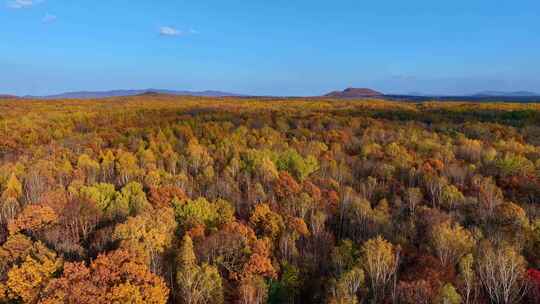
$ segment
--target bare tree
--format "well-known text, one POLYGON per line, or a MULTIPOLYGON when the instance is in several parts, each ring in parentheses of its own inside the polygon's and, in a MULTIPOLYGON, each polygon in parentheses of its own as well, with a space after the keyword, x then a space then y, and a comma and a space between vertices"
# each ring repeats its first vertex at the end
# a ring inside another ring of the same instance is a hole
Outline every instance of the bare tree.
POLYGON ((504 304, 518 303, 526 293, 527 285, 525 276, 526 272, 526 263, 524 259, 514 247, 504 245, 496 248, 491 246, 487 246, 480 256, 477 266, 478 275, 486 293, 493 303, 504 304))

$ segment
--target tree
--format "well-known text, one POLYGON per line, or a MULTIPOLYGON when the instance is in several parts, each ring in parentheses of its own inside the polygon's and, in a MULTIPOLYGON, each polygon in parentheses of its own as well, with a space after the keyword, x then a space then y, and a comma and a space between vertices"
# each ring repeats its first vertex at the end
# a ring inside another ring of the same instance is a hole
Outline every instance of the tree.
POLYGON ((431 173, 429 173, 424 175, 423 181, 427 192, 431 200, 433 207, 439 207, 441 204, 443 196, 443 188, 447 185, 447 181, 444 177, 440 177, 431 173))
POLYGON ((477 191, 477 195, 478 201, 480 205, 479 211, 481 216, 485 219, 492 218, 496 207, 503 202, 503 195, 501 189, 496 186, 492 178, 484 178, 476 176, 473 180, 473 184, 474 184, 477 191))
POLYGON ((464 201, 464 195, 460 192, 458 188, 453 185, 445 185, 442 191, 442 200, 443 206, 447 208, 449 210, 454 210, 456 206, 457 205, 458 205, 464 201))
POLYGON ((533 269, 529 269, 527 272, 529 287, 528 298, 531 303, 538 303, 540 300, 540 270, 533 269))
POLYGON ((81 187, 79 193, 81 199, 89 201, 95 204, 96 207, 104 214, 108 217, 114 218, 117 217, 126 217, 129 213, 129 206, 127 200, 118 199, 119 193, 115 189, 114 185, 106 183, 100 183, 92 186, 85 186, 81 187))
POLYGON ((171 206, 172 200, 175 198, 181 201, 187 199, 187 195, 180 187, 174 186, 162 186, 160 187, 151 187, 149 193, 148 199, 153 206, 158 208, 163 207, 171 206))
POLYGON ((196 138, 189 140, 186 150, 186 153, 189 166, 192 172, 196 174, 200 172, 204 168, 212 164, 213 160, 205 146, 201 145, 196 138))
POLYGON ((367 275, 369 278, 374 301, 379 301, 384 297, 387 286, 397 271, 399 252, 392 244, 379 236, 365 242, 361 248, 361 260, 367 275))
POLYGON ((354 267, 340 276, 335 285, 332 292, 332 297, 330 301, 331 303, 348 304, 354 304, 359 303, 357 293, 364 283, 365 278, 364 273, 362 269, 358 267, 354 267))
POLYGON ((144 209, 150 207, 145 193, 141 184, 137 182, 130 182, 122 188, 120 193, 116 199, 117 200, 116 205, 121 206, 128 206, 129 210, 129 214, 135 215, 143 211, 144 209))
POLYGON ((143 261, 124 250, 117 250, 107 254, 100 254, 88 267, 83 263, 65 263, 61 277, 52 280, 43 292, 39 304, 48 304, 67 303, 74 304, 89 304, 94 303, 98 304, 117 303, 138 303, 163 304, 167 303, 169 291, 163 279, 149 271, 143 261))
POLYGON ((284 228, 284 222, 281 216, 277 213, 271 211, 268 204, 257 204, 249 220, 259 234, 275 238, 279 235, 284 228))
POLYGON ((459 279, 461 283, 462 287, 462 294, 464 297, 463 301, 466 304, 470 303, 471 301, 474 302, 476 293, 475 294, 476 286, 476 276, 474 268, 474 264, 473 255, 469 253, 461 258, 458 265, 459 273, 459 279))
POLYGON ((504 177, 514 175, 523 175, 534 174, 535 166, 530 160, 525 157, 511 153, 507 153, 502 157, 497 158, 494 163, 498 170, 500 175, 504 177))
POLYGON ((276 195, 279 199, 283 199, 290 198, 296 195, 301 191, 301 187, 291 175, 287 172, 281 170, 279 177, 276 181, 273 189, 276 195))
POLYGON ((23 210, 16 218, 8 223, 8 227, 10 234, 15 234, 21 231, 25 231, 34 234, 42 230, 50 225, 58 223, 58 217, 54 210, 50 206, 32 205, 27 205, 23 210))
POLYGON ((182 302, 188 304, 217 303, 223 303, 222 279, 216 267, 206 264, 199 266, 194 252, 193 243, 190 237, 186 235, 183 239, 179 253, 177 257, 177 281, 179 288, 179 295, 182 302))
POLYGON ((352 268, 356 264, 359 253, 358 250, 354 244, 351 240, 345 239, 347 240, 343 240, 339 246, 334 247, 331 254, 331 262, 333 270, 336 276, 340 276, 344 272, 352 268))
POLYGON ((101 181, 104 182, 110 182, 108 183, 114 182, 114 177, 115 157, 112 151, 111 150, 107 150, 99 156, 101 161, 100 165, 101 171, 101 181))
POLYGON ((268 288, 266 283, 264 279, 260 276, 255 276, 243 279, 240 284, 238 289, 239 295, 239 302, 242 304, 262 304, 267 303, 268 295, 268 288))
POLYGON ((5 187, 5 189, 2 194, 2 199, 5 199, 9 197, 16 199, 20 198, 22 194, 22 185, 15 174, 13 173, 12 173, 5 187))
POLYGON ((292 174, 301 181, 302 181, 306 178, 311 174, 319 169, 319 165, 317 159, 312 156, 308 156, 307 158, 303 158, 296 150, 290 149, 280 154, 276 162, 276 167, 281 171, 287 171, 292 174))
POLYGON ((400 303, 409 304, 430 304, 434 296, 432 290, 430 283, 423 279, 422 279, 409 282, 405 281, 400 281, 397 287, 400 301, 400 303))
POLYGON ((416 208, 423 198, 423 196, 422 192, 420 188, 408 188, 406 192, 405 197, 407 203, 410 211, 414 216, 416 209, 416 208))
POLYGON ((125 185, 131 181, 134 178, 139 175, 140 169, 137 164, 137 158, 132 153, 120 150, 119 150, 117 154, 115 166, 120 185, 125 185))
POLYGON ((177 199, 173 199, 173 205, 178 223, 185 229, 189 229, 203 224, 206 228, 216 228, 230 221, 234 218, 234 208, 229 202, 219 199, 214 202, 209 202, 205 197, 201 197, 195 200, 188 199, 183 201, 177 199))
POLYGON ((471 233, 469 231, 457 224, 452 224, 448 221, 438 224, 433 230, 431 234, 431 243, 437 256, 438 256, 443 265, 455 265, 461 257, 470 252, 474 246, 474 240, 471 233))
POLYGON ((302 284, 302 280, 299 268, 289 263, 285 262, 282 265, 282 272, 280 277, 278 281, 272 282, 271 289, 268 302, 273 303, 295 303, 298 295, 301 289, 302 284))
POLYGON ((19 200, 22 195, 22 185, 18 179, 15 174, 12 173, 6 185, 5 189, 0 197, 0 223, 5 223, 14 218, 16 214, 20 208, 19 200))
POLYGON ((438 295, 436 297, 434 302, 437 304, 458 304, 462 303, 462 299, 461 297, 452 284, 448 283, 443 286, 439 291, 438 295))
POLYGON ((271 242, 267 237, 263 239, 255 240, 252 246, 252 253, 250 256, 248 261, 244 264, 243 269, 241 275, 242 278, 247 278, 256 275, 264 276, 265 277, 274 279, 277 277, 277 273, 274 267, 270 258, 270 250, 271 242))
POLYGON ((90 184, 95 183, 100 169, 100 167, 99 163, 86 154, 81 154, 78 159, 77 163, 77 167, 83 171, 85 175, 86 179, 86 181, 90 184))
POLYGON ((517 204, 510 202, 504 202, 497 206, 495 210, 493 222, 497 224, 497 230, 501 232, 506 235, 507 239, 510 240, 517 238, 521 238, 525 234, 525 230, 529 227, 529 222, 527 214, 523 208, 517 204))
POLYGON ((508 245, 503 245, 496 247, 487 244, 481 251, 482 253, 479 257, 477 268, 478 275, 486 293, 493 303, 498 303, 505 304, 516 303, 520 301, 524 294, 526 286, 526 262, 516 249, 508 245))
POLYGON ((24 260, 22 264, 13 266, 7 274, 7 280, 6 285, 8 298, 14 301, 21 301, 24 303, 35 303, 40 293, 52 278, 54 273, 62 267, 62 260, 58 258, 55 252, 50 250, 40 243, 36 243, 24 260))
POLYGON ((120 241, 121 247, 132 250, 141 250, 147 264, 153 272, 157 272, 159 259, 159 255, 164 253, 165 250, 171 246, 177 225, 172 208, 164 208, 154 211, 150 211, 134 217, 130 217, 123 223, 116 226, 114 232, 113 238, 120 241))

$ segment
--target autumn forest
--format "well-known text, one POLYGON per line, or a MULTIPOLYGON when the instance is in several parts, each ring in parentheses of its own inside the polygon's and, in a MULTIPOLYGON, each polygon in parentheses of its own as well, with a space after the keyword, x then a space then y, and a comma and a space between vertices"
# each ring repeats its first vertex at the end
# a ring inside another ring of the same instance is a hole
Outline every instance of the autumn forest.
POLYGON ((0 100, 0 303, 58 304, 63 303, 243 304, 284 303, 366 304, 371 303, 413 304, 540 303, 540 104, 444 102, 396 102, 373 99, 345 100, 326 98, 216 98, 151 95, 90 100, 0 100))

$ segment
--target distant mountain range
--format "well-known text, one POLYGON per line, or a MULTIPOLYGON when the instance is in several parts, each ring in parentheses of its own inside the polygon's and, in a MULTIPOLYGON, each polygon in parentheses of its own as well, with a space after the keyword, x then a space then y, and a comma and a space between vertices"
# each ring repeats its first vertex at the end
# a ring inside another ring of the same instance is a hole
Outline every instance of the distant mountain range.
POLYGON ((144 95, 159 94, 185 96, 217 97, 238 96, 243 96, 239 94, 217 91, 208 90, 206 91, 182 91, 158 89, 145 89, 141 90, 121 90, 99 91, 84 91, 68 92, 54 95, 34 96, 28 95, 21 98, 50 99, 93 99, 113 97, 144 95))
POLYGON ((471 96, 482 97, 495 97, 499 96, 514 97, 527 97, 540 96, 540 94, 532 92, 526 91, 505 92, 501 91, 482 91, 484 92, 480 92, 473 95, 471 96))
MULTIPOLYGON (((506 92, 502 91, 484 91, 469 95, 442 95, 424 94, 420 92, 412 92, 405 94, 387 94, 368 88, 351 88, 340 91, 334 91, 322 96, 328 98, 342 98, 346 99, 363 98, 374 98, 409 101, 446 100, 454 100, 489 101, 493 100, 500 101, 533 102, 540 101, 540 94, 527 91, 506 92)), ((132 96, 143 95, 147 96, 162 95, 214 97, 248 97, 252 95, 246 95, 212 90, 198 91, 155 89, 144 89, 140 90, 121 90, 99 91, 77 91, 51 95, 35 96, 28 95, 24 96, 17 96, 4 94, 0 94, 0 99, 26 98, 27 99, 95 99, 113 97, 132 96)))
POLYGON ((366 88, 348 88, 342 91, 334 91, 327 94, 323 95, 323 97, 339 98, 351 98, 374 97, 385 97, 400 96, 404 97, 408 96, 415 97, 444 97, 442 98, 459 97, 461 98, 466 97, 480 98, 499 97, 540 97, 540 94, 534 92, 526 91, 516 91, 512 92, 496 91, 484 91, 480 92, 470 95, 442 95, 426 94, 418 92, 412 92, 405 94, 388 94, 382 93, 372 89, 366 88))

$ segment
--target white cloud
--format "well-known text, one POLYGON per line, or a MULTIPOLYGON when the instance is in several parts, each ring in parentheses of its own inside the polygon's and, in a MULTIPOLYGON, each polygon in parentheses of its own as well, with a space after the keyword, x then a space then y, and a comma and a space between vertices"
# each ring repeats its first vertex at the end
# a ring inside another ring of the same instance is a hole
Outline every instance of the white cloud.
POLYGON ((45 23, 52 23, 56 21, 58 16, 54 15, 48 13, 43 17, 42 22, 45 23))
POLYGON ((182 36, 198 34, 199 33, 195 30, 191 29, 187 30, 180 30, 170 26, 161 26, 159 30, 159 34, 163 36, 182 36))
POLYGON ((14 9, 18 9, 29 8, 45 0, 14 0, 8 2, 7 6, 14 9))
POLYGON ((179 36, 183 34, 183 32, 175 28, 167 26, 164 26, 159 29, 159 31, 160 35, 165 36, 179 36))

